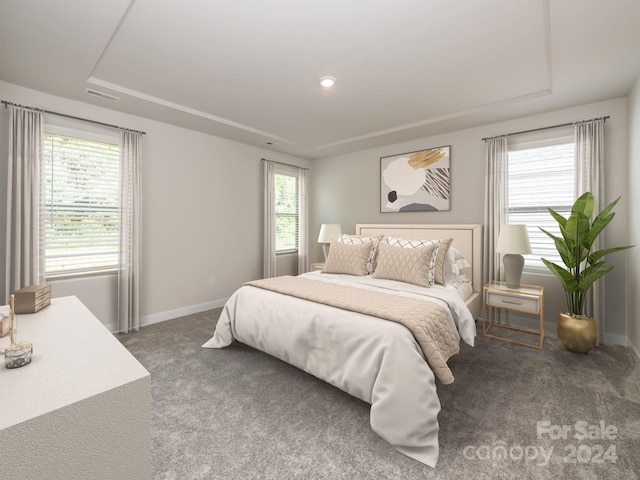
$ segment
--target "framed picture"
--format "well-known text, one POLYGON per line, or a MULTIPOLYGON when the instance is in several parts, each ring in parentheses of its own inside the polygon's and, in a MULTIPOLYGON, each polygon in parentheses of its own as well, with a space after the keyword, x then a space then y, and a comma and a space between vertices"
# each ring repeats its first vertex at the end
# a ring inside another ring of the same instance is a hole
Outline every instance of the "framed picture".
POLYGON ((409 153, 395 155, 380 158, 380 212, 386 212, 444 211, 450 210, 450 164, 451 146, 443 146, 409 153))

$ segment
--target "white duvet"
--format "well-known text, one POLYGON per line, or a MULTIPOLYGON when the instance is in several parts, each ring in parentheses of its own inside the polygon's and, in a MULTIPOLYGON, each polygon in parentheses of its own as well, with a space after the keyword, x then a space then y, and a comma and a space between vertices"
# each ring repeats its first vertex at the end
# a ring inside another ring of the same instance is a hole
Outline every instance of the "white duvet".
MULTIPOLYGON (((370 423, 373 430, 401 452, 427 465, 435 466, 438 458, 438 428, 437 416, 440 410, 434 375, 427 363, 420 347, 409 330, 401 324, 312 302, 250 286, 242 286, 227 302, 218 321, 214 336, 202 346, 209 348, 222 348, 231 344, 234 339, 272 355, 305 371, 371 404, 370 423)), ((465 342, 474 346, 475 326, 472 316, 455 288, 436 286, 429 288, 413 286, 398 282, 371 278, 324 274, 313 272, 302 276, 311 279, 334 282, 437 302, 445 307, 451 324, 465 342)))

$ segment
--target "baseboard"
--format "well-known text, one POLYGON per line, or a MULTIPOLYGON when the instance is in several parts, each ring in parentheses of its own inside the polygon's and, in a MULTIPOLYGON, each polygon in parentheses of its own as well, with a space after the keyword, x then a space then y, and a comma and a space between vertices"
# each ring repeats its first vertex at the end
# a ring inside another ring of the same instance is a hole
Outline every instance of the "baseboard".
MULTIPOLYGON (((537 330, 540 325, 538 319, 526 318, 522 317, 512 316, 511 321, 512 324, 537 330)), ((617 345, 628 346, 629 344, 626 336, 617 334, 605 333, 604 338, 604 343, 607 345, 617 345)), ((545 321, 545 332, 556 332, 556 322, 545 321)))
POLYGON ((627 344, 627 346, 630 352, 632 357, 636 360, 636 362, 640 364, 640 350, 629 340, 627 344))
POLYGON ((628 342, 627 337, 623 335, 619 335, 615 334, 605 333, 604 338, 604 343, 607 345, 618 345, 627 346, 628 342))
MULTIPOLYGON (((176 309, 143 316, 140 321, 140 326, 142 327, 161 322, 194 314, 224 306, 228 299, 229 298, 225 298, 180 308, 176 309)), ((118 331, 118 324, 109 324, 104 326, 106 326, 110 332, 115 333, 118 331)))

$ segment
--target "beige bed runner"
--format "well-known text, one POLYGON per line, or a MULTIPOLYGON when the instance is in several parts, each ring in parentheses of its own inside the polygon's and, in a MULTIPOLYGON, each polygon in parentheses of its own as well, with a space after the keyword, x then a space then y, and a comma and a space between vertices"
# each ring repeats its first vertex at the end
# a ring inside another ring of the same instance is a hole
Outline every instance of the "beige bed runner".
POLYGON ((441 306, 424 300, 371 291, 355 287, 339 285, 326 282, 290 276, 282 276, 267 279, 252 281, 245 284, 252 286, 355 312, 377 317, 402 324, 412 332, 437 378, 444 384, 451 384, 455 379, 446 362, 453 355, 459 352, 459 340, 453 331, 441 306))

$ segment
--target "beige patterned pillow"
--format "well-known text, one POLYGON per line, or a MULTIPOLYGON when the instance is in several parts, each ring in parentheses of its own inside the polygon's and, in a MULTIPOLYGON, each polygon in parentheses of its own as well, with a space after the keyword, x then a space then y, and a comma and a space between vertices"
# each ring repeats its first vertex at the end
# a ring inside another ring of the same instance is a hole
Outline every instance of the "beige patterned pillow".
POLYGON ((321 273, 330 273, 347 274, 361 276, 367 275, 367 263, 371 249, 371 242, 350 245, 335 241, 331 241, 328 258, 326 259, 325 266, 321 273))
POLYGON ((429 287, 429 266, 437 246, 432 244, 421 247, 411 248, 404 248, 390 245, 385 242, 381 242, 378 248, 378 254, 377 267, 375 271, 372 275, 375 278, 380 278, 400 281, 420 286, 429 287))
POLYGON ((377 246, 379 242, 381 237, 379 236, 372 237, 368 236, 362 236, 346 234, 341 234, 338 238, 339 242, 352 245, 357 244, 371 242, 371 250, 368 258, 367 265, 367 273, 371 274, 375 269, 375 259, 377 251, 377 246))
POLYGON ((439 284, 446 285, 446 277, 445 272, 446 268, 446 259, 448 251, 453 241, 453 238, 434 240, 410 240, 392 237, 388 237, 384 240, 391 245, 406 248, 419 248, 433 244, 438 243, 437 254, 434 260, 434 281, 439 284))

